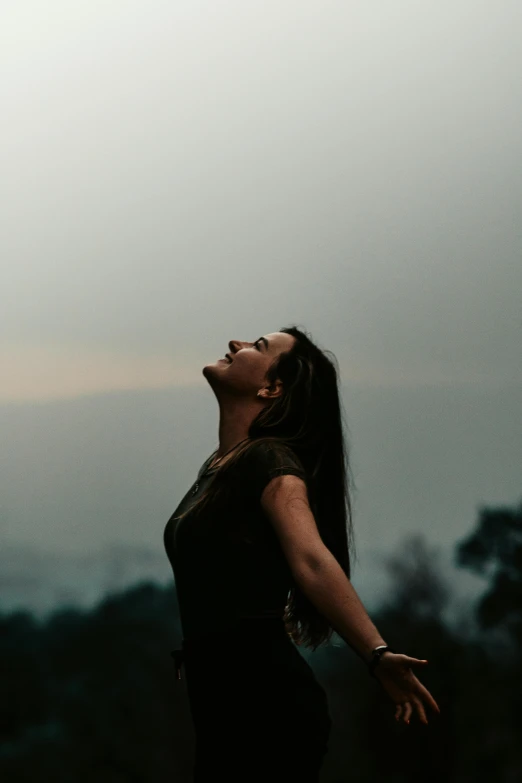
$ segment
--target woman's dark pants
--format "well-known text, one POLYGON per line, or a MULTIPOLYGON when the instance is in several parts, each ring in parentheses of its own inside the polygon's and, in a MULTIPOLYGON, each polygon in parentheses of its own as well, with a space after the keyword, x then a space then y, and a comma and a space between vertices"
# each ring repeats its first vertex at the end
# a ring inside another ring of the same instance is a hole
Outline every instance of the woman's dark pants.
POLYGON ((231 783, 278 783, 318 783, 321 764, 327 752, 331 723, 326 694, 310 667, 287 634, 282 619, 243 620, 232 630, 207 636, 195 641, 184 640, 182 651, 172 651, 175 658, 183 663, 196 740, 194 772, 194 783, 207 783, 222 780, 231 783))

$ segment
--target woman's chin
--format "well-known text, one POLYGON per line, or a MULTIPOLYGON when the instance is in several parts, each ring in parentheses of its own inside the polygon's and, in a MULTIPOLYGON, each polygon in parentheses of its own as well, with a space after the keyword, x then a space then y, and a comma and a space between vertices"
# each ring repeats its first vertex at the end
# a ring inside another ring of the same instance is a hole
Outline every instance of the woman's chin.
POLYGON ((209 368, 214 368, 219 367, 228 366, 229 362, 225 359, 220 358, 215 361, 204 366, 202 372, 209 368))

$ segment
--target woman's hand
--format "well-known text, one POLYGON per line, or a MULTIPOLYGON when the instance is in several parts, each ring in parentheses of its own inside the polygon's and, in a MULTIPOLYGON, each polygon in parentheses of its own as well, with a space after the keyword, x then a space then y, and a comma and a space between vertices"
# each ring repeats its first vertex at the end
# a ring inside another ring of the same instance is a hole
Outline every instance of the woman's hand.
POLYGON ((409 724, 414 707, 417 711, 420 719, 426 725, 428 722, 423 701, 431 708, 440 714, 440 710, 436 702, 429 692, 416 677, 410 666, 426 666, 428 662, 402 654, 385 651, 382 655, 374 670, 374 675, 397 706, 395 717, 397 721, 402 717, 405 723, 409 724))

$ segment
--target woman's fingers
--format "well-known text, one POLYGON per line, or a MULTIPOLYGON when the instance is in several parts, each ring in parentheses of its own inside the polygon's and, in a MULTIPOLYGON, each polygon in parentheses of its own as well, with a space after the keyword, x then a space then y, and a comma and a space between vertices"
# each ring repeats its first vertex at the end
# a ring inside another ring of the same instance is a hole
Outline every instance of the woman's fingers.
MULTIPOLYGON (((408 700, 398 706, 395 715, 396 719, 399 720, 404 709, 402 717, 405 722, 409 724, 413 710, 412 704, 414 705, 418 714, 419 718, 423 723, 428 724, 425 708, 422 700, 418 695, 411 693, 408 700)), ((440 713, 439 707, 427 689, 417 680, 416 685, 417 694, 421 693, 424 698, 433 709, 440 713)))
POLYGON ((437 703, 425 686, 418 680, 416 678, 416 689, 418 693, 428 704, 434 711, 440 714, 440 709, 437 703))
POLYGON ((397 706, 395 717, 398 722, 402 718, 405 723, 408 723, 411 715, 412 709, 411 704, 407 701, 398 705, 397 706))
MULTIPOLYGON (((402 719, 406 724, 410 723, 411 718, 414 708, 418 715, 420 721, 425 724, 429 724, 426 713, 426 708, 429 707, 440 715, 440 709, 437 703, 428 690, 418 679, 412 671, 411 666, 425 666, 427 661, 413 658, 409 656, 401 655, 402 663, 406 665, 406 669, 398 679, 398 688, 404 701, 396 704, 395 719, 398 721, 402 719), (401 682, 400 677, 404 680, 401 682)), ((392 695, 394 688, 389 690, 391 696, 396 698, 399 694, 392 695)), ((383 678, 383 683, 386 688, 386 678, 383 678)))
MULTIPOLYGON (((432 710, 434 710, 440 714, 440 710, 439 706, 429 691, 420 681, 415 678, 418 684, 417 689, 428 703, 432 710)), ((428 661, 421 660, 418 658, 408 658, 409 662, 414 664, 419 664, 426 665, 428 661)))
POLYGON ((421 701, 415 697, 411 697, 411 701, 406 702, 398 705, 395 714, 395 720, 400 721, 402 712, 404 709, 403 720, 406 724, 410 723, 411 718, 413 711, 412 703, 415 705, 419 718, 423 723, 427 724, 428 722, 424 708, 421 701))
POLYGON ((423 704, 422 704, 421 700, 416 697, 412 697, 412 701, 416 708, 419 718, 424 724, 428 724, 428 722, 424 708, 423 704))
POLYGON ((408 666, 414 666, 425 667, 428 665, 428 661, 424 659, 418 659, 407 655, 403 655, 404 661, 408 666))
POLYGON ((428 666, 428 660, 415 658, 402 653, 398 653, 393 655, 396 660, 406 667, 416 667, 423 668, 428 666))

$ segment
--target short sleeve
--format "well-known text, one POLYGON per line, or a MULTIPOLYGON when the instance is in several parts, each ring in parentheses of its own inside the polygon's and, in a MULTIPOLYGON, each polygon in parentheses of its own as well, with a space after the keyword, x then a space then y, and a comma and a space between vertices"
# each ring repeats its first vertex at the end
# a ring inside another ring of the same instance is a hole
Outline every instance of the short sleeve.
POLYGON ((263 443, 253 447, 248 455, 245 479, 245 487, 248 497, 255 502, 259 503, 264 489, 271 479, 280 475, 295 475, 302 479, 306 482, 306 473, 301 462, 295 453, 285 444, 269 443, 263 443))

